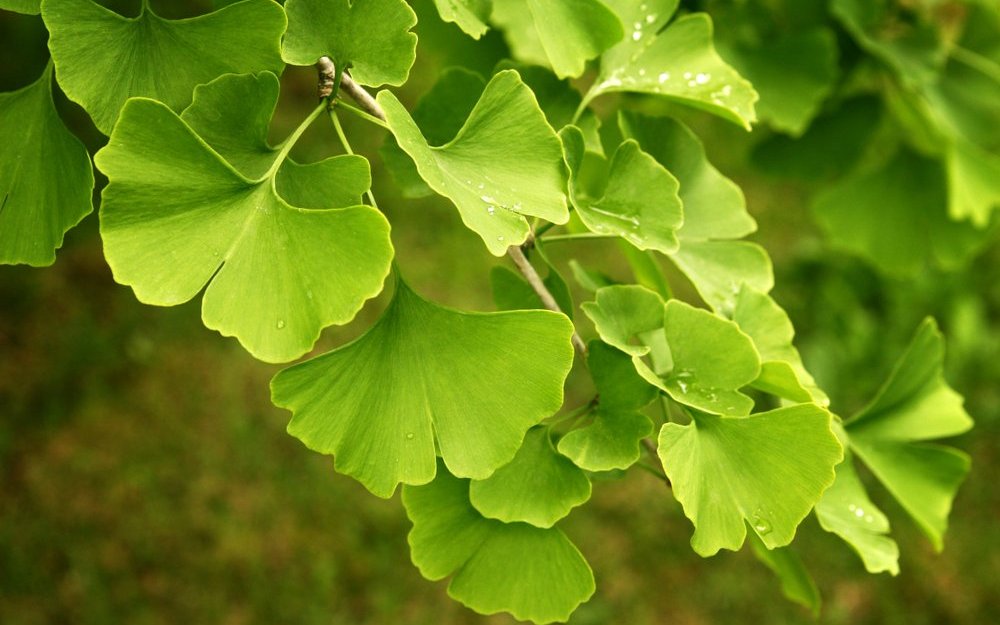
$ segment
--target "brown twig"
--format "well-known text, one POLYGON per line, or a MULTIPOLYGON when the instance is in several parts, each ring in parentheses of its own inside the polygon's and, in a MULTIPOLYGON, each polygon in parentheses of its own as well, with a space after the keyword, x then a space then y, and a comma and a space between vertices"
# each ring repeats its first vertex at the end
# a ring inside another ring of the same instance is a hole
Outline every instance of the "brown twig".
MULTIPOLYGON (((532 288, 539 297, 546 309, 556 312, 563 312, 551 293, 524 254, 520 246, 510 246, 507 253, 532 288)), ((581 357, 586 356, 586 347, 579 335, 574 331, 571 339, 574 347, 581 357)))

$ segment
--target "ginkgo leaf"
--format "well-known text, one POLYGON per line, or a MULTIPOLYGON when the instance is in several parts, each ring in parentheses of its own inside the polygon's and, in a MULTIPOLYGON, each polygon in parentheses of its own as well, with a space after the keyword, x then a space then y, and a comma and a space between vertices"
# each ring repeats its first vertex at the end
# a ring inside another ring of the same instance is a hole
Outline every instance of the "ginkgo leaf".
POLYGON ((738 187, 711 165, 698 138, 678 121, 668 118, 655 118, 622 112, 619 122, 623 135, 637 140, 641 147, 676 177, 680 184, 679 195, 683 205, 684 222, 677 234, 681 246, 668 257, 691 281, 703 299, 715 310, 730 314, 743 284, 766 293, 773 287, 773 269, 767 253, 756 243, 734 240, 756 231, 756 223, 747 212, 744 196, 738 187))
MULTIPOLYGON (((497 266, 491 270, 490 279, 494 302, 499 310, 545 309, 545 307, 537 293, 520 274, 502 266, 497 266)), ((552 294, 560 308, 571 319, 573 310, 571 294, 566 284, 552 268, 542 281, 552 294)))
POLYGON ((603 234, 615 234, 642 250, 652 249, 667 254, 678 250, 677 232, 683 221, 683 210, 678 194, 679 182, 650 155, 642 151, 637 142, 631 139, 625 141, 616 150, 608 166, 607 181, 599 197, 591 198, 574 191, 576 175, 582 165, 585 149, 583 132, 575 126, 567 126, 560 133, 570 171, 570 197, 581 220, 592 232, 603 234))
MULTIPOLYGON (((281 156, 280 146, 271 146, 267 139, 270 123, 278 102, 279 84, 277 77, 269 72, 255 74, 227 74, 195 88, 193 101, 181 114, 181 119, 216 152, 245 177, 256 180, 264 176, 281 156)), ((275 186, 279 196, 294 207, 315 209, 348 207, 360 204, 362 194, 371 187, 370 166, 364 157, 349 154, 331 157, 320 162, 302 165, 286 158, 280 166, 275 177, 275 186)))
POLYGON ((842 448, 831 429, 831 414, 814 404, 801 404, 741 418, 722 417, 695 412, 690 425, 666 423, 660 431, 658 452, 676 498, 695 527, 691 542, 693 549, 702 556, 712 556, 721 549, 737 550, 744 543, 747 523, 769 550, 792 542, 797 527, 834 481, 834 468, 843 458, 842 448))
POLYGON ((416 15, 404 0, 287 0, 284 7, 289 21, 282 45, 282 57, 287 63, 295 65, 313 65, 323 56, 329 56, 339 69, 350 69, 352 78, 362 84, 372 86, 387 84, 398 86, 405 83, 415 59, 417 36, 409 31, 417 22, 416 15))
POLYGON ((662 330, 664 317, 664 304, 660 296, 644 287, 633 285, 617 285, 599 289, 593 302, 582 303, 581 308, 594 324, 597 331, 603 341, 632 356, 641 356, 650 353, 650 347, 641 341, 641 335, 648 332, 662 330))
POLYGON ((809 609, 813 613, 814 617, 818 616, 821 604, 820 594, 815 582, 798 555, 791 547, 780 547, 772 549, 768 549, 755 533, 750 533, 750 542, 753 552, 757 559, 773 572, 781 584, 782 593, 790 600, 800 604, 809 609))
POLYGON ((432 147, 397 98, 386 90, 376 96, 386 115, 387 122, 400 145, 414 161, 420 174, 432 189, 450 199, 456 205, 466 226, 480 235, 490 252, 497 256, 503 255, 509 246, 524 243, 530 231, 526 216, 535 216, 554 223, 565 223, 568 219, 567 201, 564 191, 566 183, 561 143, 542 113, 533 95, 513 70, 498 72, 491 80, 456 137, 440 147, 432 147))
MULTIPOLYGON (((854 467, 853 455, 845 449, 845 460, 836 467, 836 479, 815 508, 815 513, 820 524, 826 531, 836 534, 849 544, 860 556, 868 573, 888 572, 896 576, 899 571, 899 549, 897 543, 889 536, 890 524, 886 516, 870 499, 854 467)), ((842 427, 835 423, 834 430, 846 449, 848 438, 842 427)))
POLYGON ((354 342, 278 373, 272 383, 273 403, 294 413, 287 430, 313 450, 334 455, 337 471, 353 476, 377 496, 390 497, 399 483, 424 484, 435 478, 435 447, 452 473, 482 480, 513 459, 527 431, 562 405, 562 386, 573 362, 572 325, 564 315, 542 310, 484 313, 464 313, 432 304, 417 295, 398 279, 393 301, 375 326, 354 342))
POLYGON ((851 449, 887 488, 916 522, 937 550, 941 551, 952 501, 969 468, 969 457, 956 449, 928 442, 933 439, 955 436, 971 429, 973 422, 963 407, 962 397, 949 387, 942 374, 943 339, 933 320, 928 318, 921 326, 912 342, 873 401, 844 424, 851 449))
POLYGON ((560 78, 575 77, 582 74, 588 60, 596 57, 622 39, 624 32, 620 21, 613 11, 600 0, 504 0, 494 5, 493 21, 506 31, 515 53, 521 60, 549 65, 560 78), (527 54, 520 54, 525 47, 527 54))
POLYGON ((622 22, 630 28, 623 40, 602 55, 600 75, 585 98, 587 102, 605 93, 628 91, 659 95, 714 114, 749 129, 752 122, 756 121, 754 105, 758 97, 751 84, 742 77, 719 56, 714 48, 712 20, 706 13, 695 13, 682 16, 667 25, 678 6, 678 0, 650 0, 640 3, 629 0, 607 0, 622 22))
POLYGON ((958 138, 949 149, 946 155, 946 163, 948 179, 948 213, 951 218, 957 220, 969 219, 976 227, 985 228, 988 224, 994 208, 1000 206, 1000 155, 989 152, 969 141, 958 138))
POLYGON ((644 379, 665 391, 676 401, 709 413, 736 416, 748 415, 753 407, 753 400, 738 390, 754 381, 760 373, 760 358, 751 339, 733 322, 675 299, 667 302, 663 323, 673 365, 669 373, 659 374, 649 367, 639 357, 632 357, 637 370, 644 379))
POLYGON ((793 33, 777 38, 763 38, 751 46, 742 42, 720 48, 720 53, 739 73, 750 81, 761 98, 756 104, 756 112, 761 120, 768 122, 775 128, 797 136, 804 132, 834 87, 838 72, 836 39, 832 31, 826 28, 817 28, 793 33))
POLYGON ((540 528, 548 528, 569 514, 572 509, 586 502, 591 496, 591 484, 585 473, 567 458, 561 455, 552 444, 547 427, 537 427, 528 431, 522 445, 511 462, 499 468, 489 477, 471 482, 469 495, 472 505, 485 517, 507 522, 525 522, 540 528))
POLYGON ((442 20, 448 22, 453 22, 467 34, 477 40, 490 29, 488 23, 493 6, 492 0, 434 0, 437 9, 442 20))
POLYGON ((284 11, 276 3, 263 0, 247 0, 199 17, 181 20, 167 20, 157 16, 144 2, 138 18, 126 18, 89 0, 43 0, 42 15, 50 34, 49 45, 60 85, 70 99, 84 107, 103 134, 110 134, 121 109, 129 97, 140 96, 155 99, 178 112, 191 101, 193 88, 226 73, 243 73, 267 70, 279 73, 283 66, 279 52, 279 43, 286 24, 284 11))
POLYGON ((508 612, 520 620, 530 620, 536 623, 564 622, 580 604, 588 600, 595 590, 593 574, 581 553, 558 528, 543 529, 523 523, 508 524, 482 517, 469 502, 469 481, 452 476, 444 466, 440 466, 435 481, 423 486, 407 486, 403 488, 402 500, 413 526, 408 537, 412 561, 426 579, 439 580, 451 575, 447 594, 481 614, 508 612))
MULTIPOLYGON (((475 106, 487 83, 479 74, 460 67, 452 67, 444 70, 431 88, 420 97, 412 112, 412 118, 429 145, 442 145, 454 138, 475 106)), ((405 197, 416 198, 430 195, 434 192, 421 177, 413 160, 400 146, 392 135, 388 135, 379 152, 386 167, 405 197)))
POLYGON ((744 333, 751 337, 762 361, 761 375, 752 383, 759 389, 799 402, 813 401, 822 406, 829 406, 829 399, 805 368, 797 349, 793 345, 794 329, 786 312, 768 295, 744 285, 739 294, 733 313, 733 319, 744 333))
MULTIPOLYGON (((163 103, 137 97, 127 103, 107 146, 94 157, 97 165, 109 177, 100 212, 105 255, 117 282, 130 286, 141 302, 168 306, 187 302, 206 286, 201 313, 206 326, 238 339, 255 357, 270 362, 285 362, 308 352, 325 326, 349 322, 366 301, 380 292, 393 256, 388 223, 378 211, 366 206, 312 210, 293 207, 276 193, 275 176, 284 159, 277 155, 271 170, 256 180, 241 175, 163 103)), ((283 146, 288 150, 310 121, 323 112, 320 106, 283 146)))
POLYGON ((951 221, 946 214, 947 198, 945 176, 940 164, 906 149, 901 149, 885 162, 859 171, 827 187, 815 198, 812 208, 817 220, 833 244, 866 258, 887 272, 898 275, 910 275, 932 264, 953 267, 960 264, 987 240, 989 232, 978 230, 970 224, 951 221))
POLYGON ((51 63, 34 83, 14 92, 0 94, 0 135, 4 138, 0 153, 0 264, 24 263, 35 266, 51 265, 55 260, 55 251, 62 245, 64 234, 92 211, 93 172, 86 149, 63 125, 52 100, 52 68, 51 63))
POLYGON ((0 9, 22 13, 36 15, 40 13, 41 0, 0 0, 0 9))
POLYGON ((587 353, 587 364, 597 388, 599 400, 591 422, 584 427, 570 431, 559 440, 558 451, 571 459, 578 466, 589 471, 624 470, 636 462, 641 454, 640 440, 653 433, 653 425, 649 418, 637 411, 657 398, 657 390, 638 375, 630 356, 597 340, 590 342, 587 353))

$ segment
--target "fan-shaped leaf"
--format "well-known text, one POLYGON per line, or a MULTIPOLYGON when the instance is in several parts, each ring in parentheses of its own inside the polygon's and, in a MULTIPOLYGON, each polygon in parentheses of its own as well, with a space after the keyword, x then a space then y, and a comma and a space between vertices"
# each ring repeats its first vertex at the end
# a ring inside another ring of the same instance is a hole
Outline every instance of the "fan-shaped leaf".
POLYGON ((635 285, 615 285, 597 290, 595 301, 582 303, 581 308, 594 324, 597 331, 603 341, 630 355, 641 356, 650 353, 650 347, 642 342, 642 334, 663 329, 664 309, 663 300, 655 293, 643 287, 635 285))
POLYGON ((435 0, 435 4, 442 20, 455 23, 467 34, 477 40, 489 30, 488 22, 492 9, 492 0, 435 0))
POLYGON ((41 0, 0 0, 0 9, 12 11, 27 14, 31 14, 36 15, 40 13, 40 8, 41 0))
POLYGON ((556 411, 562 403, 562 385, 572 364, 571 323, 564 315, 547 311, 524 311, 489 313, 464 313, 434 305, 416 295, 399 279, 394 300, 375 326, 354 342, 278 373, 272 383, 273 402, 293 412, 288 431, 314 450, 335 455, 337 470, 356 478, 377 496, 389 497, 399 483, 425 484, 435 477, 435 447, 452 473, 481 480, 512 460, 529 428, 556 411))
POLYGON ((39 79, 30 85, 14 92, 0 94, 0 135, 4 138, 0 153, 0 264, 24 263, 36 266, 50 265, 55 261, 55 250, 62 246, 64 234, 93 210, 91 198, 94 179, 89 157, 85 148, 63 125, 52 100, 52 68, 50 64, 39 79))
POLYGON ((226 73, 243 73, 267 70, 279 73, 283 66, 279 52, 279 43, 286 24, 284 11, 276 3, 264 0, 248 0, 234 4, 207 15, 185 20, 164 20, 145 5, 137 18, 125 18, 89 0, 43 0, 42 14, 50 34, 49 47, 56 66, 58 82, 69 98, 83 106, 103 133, 110 134, 121 109, 128 97, 139 96, 156 99, 178 112, 191 101, 193 88, 226 73))

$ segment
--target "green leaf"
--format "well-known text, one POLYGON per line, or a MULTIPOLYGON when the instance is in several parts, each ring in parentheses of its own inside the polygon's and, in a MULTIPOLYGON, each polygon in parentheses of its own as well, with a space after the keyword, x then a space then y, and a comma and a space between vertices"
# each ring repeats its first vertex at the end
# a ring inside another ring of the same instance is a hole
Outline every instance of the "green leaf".
POLYGON ((586 502, 591 496, 591 483, 584 472, 556 450, 551 441, 547 427, 537 427, 528 431, 522 445, 511 462, 499 468, 488 478, 472 481, 469 493, 471 504, 485 517, 507 522, 525 522, 540 528, 548 528, 569 514, 572 509, 586 502))
POLYGON ((751 45, 740 43, 719 48, 721 53, 741 75, 748 79, 761 97, 755 108, 760 119, 768 122, 775 128, 793 135, 802 135, 833 88, 838 74, 836 38, 828 28, 818 28, 810 30, 797 32, 777 38, 766 38, 751 45))
POLYGON ((434 0, 437 9, 443 21, 452 22, 458 25, 461 30, 475 39, 478 39, 489 30, 488 21, 493 8, 491 0, 434 0))
POLYGON ((313 450, 334 455, 338 471, 356 478, 376 495, 389 498, 399 483, 425 484, 435 476, 435 445, 452 473, 482 480, 513 459, 528 429, 559 409, 562 402, 562 385, 573 363, 572 325, 564 315, 547 311, 465 313, 435 305, 419 297, 398 279, 394 299, 375 326, 354 342, 278 373, 272 383, 273 403, 294 413, 287 430, 313 450))
POLYGON ((780 547, 772 549, 768 549, 756 534, 751 534, 750 542, 754 555, 778 577, 783 594, 789 599, 811 610, 814 616, 818 616, 821 605, 821 599, 819 591, 812 577, 806 569, 797 553, 789 547, 780 547))
POLYGON ((720 417, 695 412, 691 425, 665 424, 660 432, 658 452, 676 497, 695 526, 691 543, 694 550, 702 556, 712 556, 721 549, 738 550, 745 540, 747 522, 769 550, 790 544, 799 524, 834 480, 834 468, 842 459, 842 448, 830 428, 831 415, 824 409, 812 404, 802 404, 739 418, 720 417))
POLYGON ((713 44, 713 30, 711 18, 703 12, 685 15, 666 25, 677 8, 678 0, 650 0, 641 4, 630 0, 609 0, 608 4, 614 9, 623 23, 632 27, 623 40, 602 55, 600 75, 584 100, 588 101, 602 94, 614 92, 637 92, 658 95, 714 114, 749 129, 752 122, 756 121, 754 105, 758 97, 751 84, 743 78, 718 55, 713 44))
POLYGON ((829 405, 829 399, 805 368, 797 349, 793 345, 794 329, 788 315, 769 295, 745 286, 741 289, 733 314, 733 319, 743 332, 751 337, 762 361, 761 374, 753 384, 757 388, 797 402, 814 402, 824 407, 829 405))
POLYGON ((984 228, 988 225, 994 208, 1000 205, 1000 156, 987 151, 970 142, 959 138, 952 144, 945 157, 948 179, 948 212, 950 217, 955 220, 969 219, 976 227, 984 228))
MULTIPOLYGON (((279 153, 270 171, 257 180, 241 175, 163 103, 138 97, 127 102, 107 146, 98 153, 94 161, 108 177, 100 213, 106 258, 118 283, 131 286, 140 302, 166 306, 187 302, 207 285, 202 305, 204 325, 236 339, 257 358, 269 362, 285 362, 301 356, 312 347, 324 326, 349 322, 366 301, 380 292, 392 258, 388 221, 372 207, 363 206, 309 210, 292 206, 276 192, 275 172, 284 160, 279 153)), ((330 164, 307 167, 307 175, 321 173, 330 164)), ((221 88, 247 78, 235 77, 216 86, 221 88)), ((282 147, 290 148, 305 124, 282 147)), ((307 123, 323 110, 318 107, 307 123)))
POLYGON ((409 31, 417 22, 416 13, 402 0, 287 0, 284 7, 289 20, 281 51, 284 62, 295 65, 314 65, 322 55, 330 57, 341 71, 350 68, 352 78, 362 84, 372 86, 387 84, 397 86, 405 83, 415 59, 417 36, 409 31))
POLYGON ((955 492, 969 470, 969 456, 953 448, 926 442, 933 439, 954 436, 969 430, 974 424, 962 406, 963 398, 950 388, 942 376, 943 339, 933 320, 928 318, 921 326, 912 342, 873 401, 844 424, 851 449, 871 470, 917 523, 938 551, 942 550, 948 515, 955 492))
POLYGON ((824 189, 814 201, 813 210, 817 220, 835 245, 866 258, 885 271, 897 275, 911 275, 932 264, 953 267, 961 263, 984 243, 988 234, 969 225, 950 221, 946 213, 947 200, 944 173, 940 164, 902 148, 885 163, 858 172, 824 189))
MULTIPOLYGON (((815 508, 816 516, 823 529, 839 536, 853 548, 863 560, 866 570, 871 573, 888 572, 896 576, 899 571, 899 549, 897 544, 889 535, 890 525, 886 516, 870 499, 854 467, 853 455, 845 450, 845 459, 836 469, 836 479, 815 508)), ((838 425, 835 429, 846 448, 847 436, 838 425)))
POLYGON ((666 305, 664 317, 665 334, 673 364, 669 373, 661 376, 636 357, 632 359, 640 375, 649 382, 662 389, 678 402, 710 413, 737 416, 748 415, 754 405, 753 400, 737 390, 754 381, 760 373, 760 358, 751 339, 732 322, 677 300, 669 300, 666 305))
POLYGON ((0 0, 0 9, 5 10, 12 11, 20 13, 36 15, 40 13, 40 8, 41 0, 0 0))
POLYGON ((602 272, 586 268, 574 259, 569 262, 570 269, 576 282, 585 290, 594 293, 601 288, 617 284, 612 278, 602 272))
POLYGON ((635 285, 616 285, 597 290, 595 301, 582 303, 581 308, 594 324, 597 331, 603 341, 632 356, 641 356, 650 353, 650 347, 641 343, 637 345, 634 340, 644 333, 662 329, 664 321, 664 304, 659 295, 643 287, 635 285))
POLYGON ((587 364, 598 391, 599 401, 591 422, 584 427, 572 430, 559 440, 558 451, 571 459, 578 466, 589 471, 625 470, 636 462, 641 454, 640 440, 653 433, 653 425, 649 418, 637 411, 657 398, 657 390, 638 375, 630 356, 597 340, 589 342, 587 356, 587 364))
POLYGON ((599 198, 590 198, 574 191, 577 173, 581 167, 585 150, 584 134, 576 126, 568 126, 560 132, 566 159, 570 169, 570 197, 582 221, 593 233, 618 235, 640 250, 652 249, 665 253, 675 252, 678 247, 676 232, 683 222, 683 210, 678 194, 679 182, 651 156, 643 151, 635 140, 626 140, 616 150, 608 167, 607 182, 599 198))
POLYGON ((746 286, 765 293, 771 290, 774 284, 773 267, 767 252, 760 245, 744 241, 704 241, 686 240, 682 239, 680 249, 669 257, 690 280, 700 295, 714 310, 728 314, 732 311, 736 299, 742 288, 746 286))
POLYGON ((55 108, 52 97, 52 67, 50 63, 39 79, 22 89, 8 93, 0 93, 0 134, 4 139, 0 154, 0 264, 24 263, 35 266, 51 265, 55 260, 55 250, 61 247, 65 233, 93 210, 91 195, 95 184, 89 157, 85 148, 64 126, 55 108))
POLYGON ((397 98, 386 90, 378 93, 378 100, 385 111, 387 122, 400 145, 415 162, 420 174, 432 189, 450 199, 456 205, 466 226, 480 235, 491 253, 501 257, 510 245, 519 245, 526 240, 530 230, 525 215, 539 217, 557 224, 568 221, 562 151, 559 139, 547 122, 534 97, 515 71, 501 71, 493 77, 463 126, 453 140, 439 147, 432 147, 397 98))
MULTIPOLYGON (((494 300, 498 310, 514 310, 541 309, 545 308, 538 295, 521 275, 503 266, 497 266, 492 269, 490 275, 491 286, 494 300)), ((549 272, 543 280, 544 285, 549 289, 561 310, 571 319, 573 308, 571 296, 567 286, 555 271, 550 268, 549 272)))
POLYGON ((125 18, 89 0, 43 0, 42 15, 50 35, 48 43, 60 85, 70 99, 80 104, 90 115, 101 132, 110 135, 120 111, 129 97, 143 96, 160 101, 174 111, 181 111, 191 100, 194 87, 227 73, 245 73, 269 70, 279 74, 283 66, 279 52, 279 43, 286 24, 284 12, 277 3, 260 0, 247 0, 196 18, 174 21, 161 18, 145 5, 137 18, 125 18))
POLYGON ((619 18, 600 0, 505 0, 494 5, 493 21, 505 30, 515 54, 522 60, 551 66, 559 78, 576 77, 583 73, 588 60, 596 57, 622 39, 624 33, 619 18))
POLYGON ((896 71, 901 78, 913 85, 933 81, 946 58, 947 49, 932 24, 912 19, 908 16, 896 15, 888 0, 832 0, 830 8, 831 12, 840 22, 861 47, 896 71))
POLYGON ((450 475, 442 465, 436 479, 426 486, 406 486, 403 490, 402 500, 413 526, 408 538, 412 560, 425 578, 436 580, 452 575, 447 594, 480 614, 508 612, 518 619, 542 623, 567 620, 576 608, 591 597, 595 588, 593 575, 586 561, 577 549, 558 528, 543 529, 522 523, 507 524, 482 517, 469 502, 469 482, 450 475))
MULTIPOLYGON (((475 106, 486 85, 485 80, 478 74, 459 67, 445 68, 431 89, 421 96, 412 112, 412 119, 430 145, 442 145, 454 138, 475 106)), ((421 177, 413 160, 400 146, 392 135, 388 135, 379 152, 386 167, 405 197, 414 198, 429 196, 434 192, 421 177)))

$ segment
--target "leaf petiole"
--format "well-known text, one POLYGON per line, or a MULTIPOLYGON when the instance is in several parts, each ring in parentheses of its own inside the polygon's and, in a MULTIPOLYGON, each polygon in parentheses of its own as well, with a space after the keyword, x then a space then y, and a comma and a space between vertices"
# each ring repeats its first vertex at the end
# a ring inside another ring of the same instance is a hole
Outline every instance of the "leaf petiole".
POLYGON ((265 180, 274 177, 288 156, 291 150, 304 133, 307 128, 314 122, 327 107, 327 103, 324 101, 317 106, 309 115, 281 145, 279 152, 270 168, 261 180, 265 180))
MULTIPOLYGON (((553 235, 538 239, 544 243, 548 243, 564 241, 568 241, 592 239, 609 239, 618 238, 619 235, 613 234, 589 233, 577 233, 575 234, 553 235)), ((544 228, 538 233, 544 232, 544 228)))
MULTIPOLYGON (((334 108, 329 109, 329 116, 339 139, 346 153, 351 155, 355 154, 344 131, 339 119, 334 108)), ((370 188, 364 192, 373 207, 378 208, 378 206, 370 188)))
POLYGON ((386 130, 390 130, 388 124, 384 121, 375 116, 368 113, 360 108, 350 104, 343 100, 339 99, 335 101, 336 106, 357 116, 386 130))

